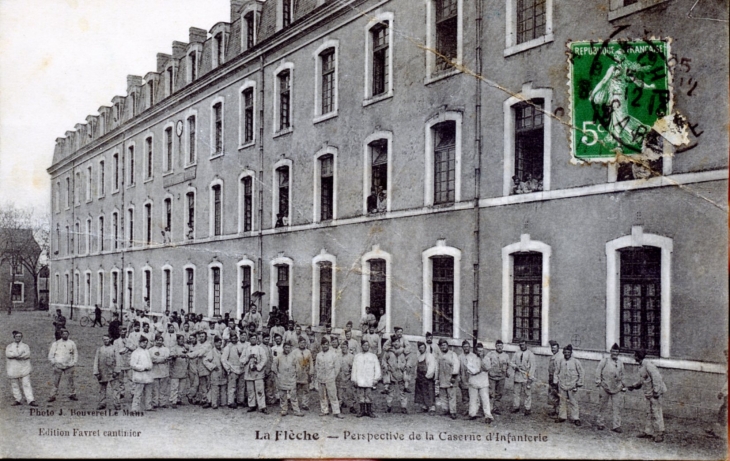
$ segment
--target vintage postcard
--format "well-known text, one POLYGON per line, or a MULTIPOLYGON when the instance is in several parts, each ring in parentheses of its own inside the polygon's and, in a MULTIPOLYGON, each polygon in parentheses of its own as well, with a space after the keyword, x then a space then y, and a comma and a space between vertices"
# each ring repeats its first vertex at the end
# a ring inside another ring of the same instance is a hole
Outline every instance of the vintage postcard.
POLYGON ((720 0, 191 0, 180 1, 2 0, 0 6, 0 313, 6 375, 0 381, 0 457, 453 458, 727 459, 728 247, 728 4, 720 0))

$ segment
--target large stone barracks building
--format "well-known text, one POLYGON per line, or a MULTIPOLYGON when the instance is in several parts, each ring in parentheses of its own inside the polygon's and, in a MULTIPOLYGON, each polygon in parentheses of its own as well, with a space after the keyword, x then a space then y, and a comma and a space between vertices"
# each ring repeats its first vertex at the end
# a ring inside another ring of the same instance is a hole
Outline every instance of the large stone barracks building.
MULTIPOLYGON (((592 381, 594 363, 616 342, 631 364, 631 350, 645 348, 662 369, 669 386, 668 411, 689 416, 713 407, 724 376, 723 353, 728 338, 727 193, 728 179, 727 86, 714 77, 728 78, 726 22, 687 19, 694 0, 349 0, 232 0, 230 21, 217 23, 209 30, 190 28, 188 43, 173 41, 171 54, 157 54, 157 68, 142 76, 127 77, 127 95, 115 97, 57 140, 52 167, 51 308, 88 309, 97 303, 107 309, 149 306, 152 312, 183 310, 211 317, 229 313, 237 319, 248 310, 254 292, 265 292, 260 302, 265 318, 272 306, 284 307, 302 325, 358 325, 367 305, 384 314, 388 333, 400 325, 414 339, 430 331, 457 344, 476 337, 490 347, 500 338, 514 351, 516 338, 525 337, 546 364, 551 339, 574 346, 592 381), (567 41, 671 38, 672 104, 690 122, 690 144, 676 148, 665 141, 662 157, 649 165, 571 162, 567 41)), ((718 2, 701 2, 691 14, 698 17, 728 17, 718 2)))

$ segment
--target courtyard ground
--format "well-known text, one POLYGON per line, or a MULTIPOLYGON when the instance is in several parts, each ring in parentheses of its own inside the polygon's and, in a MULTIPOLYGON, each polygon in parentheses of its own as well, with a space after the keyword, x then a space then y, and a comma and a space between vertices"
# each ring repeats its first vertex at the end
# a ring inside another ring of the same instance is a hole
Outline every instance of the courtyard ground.
MULTIPOLYGON (((21 330, 31 349, 33 369, 32 382, 41 415, 32 415, 30 406, 14 406, 9 383, 5 375, 0 381, 0 457, 11 457, 356 457, 360 458, 407 457, 540 458, 724 459, 728 456, 726 439, 710 439, 703 434, 708 422, 666 417, 666 441, 661 443, 635 438, 643 426, 643 411, 627 408, 624 412, 623 434, 595 430, 595 406, 582 405, 582 427, 556 423, 548 417, 545 392, 533 394, 533 415, 503 414, 489 427, 482 422, 421 414, 385 414, 384 396, 378 393, 374 407, 379 419, 357 418, 349 413, 344 420, 318 416, 318 396, 312 392, 309 412, 302 418, 279 416, 278 406, 267 415, 226 408, 216 410, 187 405, 179 408, 146 412, 141 416, 83 414, 96 409, 98 386, 92 374, 93 358, 105 328, 82 328, 76 319, 67 323, 70 336, 77 344, 81 358, 76 370, 76 383, 79 401, 69 401, 65 381, 61 386, 58 399, 52 404, 46 403, 51 391, 52 368, 46 357, 53 338, 52 320, 48 312, 16 312, 9 316, 3 313, 0 319, 0 343, 4 346, 12 341, 11 330, 21 330)), ((130 409, 128 398, 122 408, 130 409)), ((408 394, 412 407, 413 394, 408 394)))

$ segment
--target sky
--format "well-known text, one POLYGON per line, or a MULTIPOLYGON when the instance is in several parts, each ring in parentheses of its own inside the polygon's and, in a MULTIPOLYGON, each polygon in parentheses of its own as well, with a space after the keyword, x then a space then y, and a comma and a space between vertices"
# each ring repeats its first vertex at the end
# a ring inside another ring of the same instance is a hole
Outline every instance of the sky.
POLYGON ((0 0, 0 204, 14 203, 18 207, 31 208, 38 214, 50 212, 50 180, 45 170, 50 166, 56 139, 93 114, 103 105, 110 105, 113 96, 126 94, 126 78, 129 74, 142 76, 151 71, 156 71, 156 53, 161 52, 170 54, 173 40, 188 42, 188 27, 197 27, 208 30, 218 22, 230 20, 230 0, 0 0))

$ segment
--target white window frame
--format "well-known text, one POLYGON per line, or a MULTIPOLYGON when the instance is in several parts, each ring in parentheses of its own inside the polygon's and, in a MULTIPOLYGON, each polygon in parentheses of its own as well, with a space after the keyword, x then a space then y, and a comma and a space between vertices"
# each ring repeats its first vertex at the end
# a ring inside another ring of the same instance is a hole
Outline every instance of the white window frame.
POLYGON ((638 0, 635 4, 624 6, 624 0, 610 0, 609 4, 608 21, 612 21, 632 14, 645 9, 658 5, 669 0, 638 0))
POLYGON ((391 212, 392 194, 392 167, 393 145, 393 133, 390 131, 378 131, 365 138, 363 145, 363 192, 362 205, 363 215, 368 215, 367 204, 367 199, 370 193, 372 178, 372 151, 370 144, 375 141, 385 139, 387 142, 387 170, 388 180, 386 194, 386 212, 391 212))
POLYGON ((123 292, 124 308, 125 310, 129 310, 134 304, 133 299, 134 293, 136 293, 135 287, 134 270, 133 268, 129 267, 124 270, 123 284, 122 287, 123 292), (127 296, 127 288, 129 284, 131 280, 131 288, 132 296, 127 296))
MULTIPOLYGON (((237 283, 236 287, 237 297, 237 303, 236 316, 239 320, 242 318, 244 309, 243 302, 242 288, 243 278, 243 267, 249 267, 251 275, 251 283, 249 297, 254 291, 253 286, 256 279, 256 263, 245 255, 237 264, 237 283)), ((262 306, 256 306, 260 308, 262 306)))
POLYGON ((152 269, 147 263, 142 269, 142 291, 141 289, 143 305, 150 308, 150 311, 152 311, 152 294, 153 290, 152 269), (150 288, 147 303, 144 303, 146 284, 147 279, 149 282, 150 288))
POLYGON ((225 151, 225 101, 222 96, 218 96, 211 101, 210 106, 210 138, 209 142, 210 146, 210 158, 216 158, 224 155, 225 151), (216 143, 215 122, 215 112, 214 108, 216 104, 220 104, 221 109, 221 151, 217 153, 215 144, 216 143))
POLYGON ((177 66, 174 61, 170 61, 170 64, 165 67, 165 96, 168 97, 174 93, 175 89, 175 82, 177 74, 177 66))
POLYGON ((314 52, 313 56, 315 64, 315 76, 314 80, 315 86, 314 91, 315 96, 314 101, 313 124, 338 116, 338 84, 339 68, 338 64, 339 50, 339 40, 331 39, 326 39, 314 52), (322 112, 322 100, 323 96, 322 79, 322 59, 320 54, 329 49, 334 49, 334 84, 332 97, 333 99, 333 107, 332 111, 325 113, 322 112))
POLYGON ((66 184, 65 205, 65 210, 69 209, 72 201, 71 196, 73 191, 72 190, 70 175, 67 175, 65 179, 66 179, 66 184))
POLYGON ((87 255, 91 254, 91 246, 92 240, 91 236, 92 232, 92 221, 91 217, 87 217, 85 224, 85 229, 84 244, 85 242, 84 254, 87 255))
POLYGON ((195 282, 197 278, 197 270, 195 265, 189 263, 184 265, 182 269, 182 273, 183 297, 183 308, 187 313, 187 301, 190 295, 188 291, 187 280, 187 270, 192 268, 193 274, 193 292, 192 297, 193 303, 191 312, 197 313, 196 308, 196 302, 197 290, 195 290, 195 282))
POLYGON ((121 271, 115 267, 110 270, 109 285, 109 300, 111 308, 117 310, 119 306, 119 284, 121 283, 124 290, 124 280, 122 276, 121 271), (114 289, 113 282, 115 272, 117 275, 117 281, 118 283, 116 293, 114 289), (116 296, 116 302, 114 301, 116 296))
POLYGON ((258 43, 258 36, 257 32, 260 18, 261 6, 260 2, 250 2, 241 13, 241 50, 246 51, 251 48, 247 46, 248 26, 246 22, 245 17, 247 14, 252 13, 253 21, 253 47, 258 43))
POLYGON ((112 186, 117 186, 112 188, 112 194, 119 192, 120 186, 124 180, 124 173, 119 171, 119 167, 123 167, 123 161, 121 156, 120 151, 116 150, 112 155, 112 186), (115 185, 115 178, 118 179, 115 185))
POLYGON ((97 238, 96 253, 100 254, 103 253, 104 242, 106 234, 105 230, 105 226, 106 222, 105 216, 102 212, 97 218, 97 238))
POLYGON ((224 218, 225 214, 225 204, 224 181, 220 178, 216 178, 208 185, 209 193, 209 232, 208 234, 210 238, 219 238, 225 236, 225 230, 224 226, 225 222, 224 218), (215 199, 214 190, 214 186, 220 186, 221 196, 221 214, 220 218, 221 224, 221 233, 217 237, 215 234, 215 208, 214 203, 215 199))
POLYGON ((103 157, 98 160, 98 166, 97 189, 97 199, 100 199, 106 196, 106 173, 105 169, 106 165, 106 161, 104 157, 103 157))
POLYGON ((56 189, 54 195, 55 198, 54 203, 54 209, 55 213, 60 213, 61 187, 61 182, 57 180, 56 185, 56 189))
POLYGON ((202 44, 196 43, 189 45, 185 55, 186 81, 187 84, 190 84, 199 79, 200 77, 202 50, 202 44), (195 78, 193 78, 193 72, 191 54, 195 54, 195 78))
POLYGON ((81 283, 81 275, 79 270, 75 270, 74 275, 73 284, 72 282, 73 288, 73 304, 80 307, 81 289, 80 287, 81 283))
MULTIPOLYGON (((337 270, 336 257, 330 254, 323 248, 320 253, 312 259, 312 320, 311 325, 319 325, 320 309, 319 305, 321 300, 320 293, 320 263, 327 262, 331 263, 332 276, 331 297, 332 300, 330 320, 331 325, 336 325, 336 285, 336 274, 337 270)), ((291 298, 291 277, 290 279, 290 300, 291 298)))
MULTIPOLYGON (((337 169, 338 149, 331 146, 326 146, 315 154, 314 158, 313 179, 314 188, 313 195, 313 222, 317 223, 321 222, 321 158, 326 155, 333 155, 333 180, 332 217, 331 221, 336 221, 338 216, 337 214, 338 192, 338 173, 337 169)), ((291 197, 291 184, 290 186, 290 199, 291 197)), ((291 172, 290 174, 290 184, 291 182, 291 172)), ((290 209, 291 207, 291 199, 290 201, 290 209)))
POLYGON ((212 44, 211 48, 212 54, 212 68, 214 69, 220 66, 226 62, 225 55, 227 49, 226 45, 229 34, 225 29, 224 24, 218 24, 212 28, 211 33, 211 40, 212 44), (221 41, 222 53, 219 53, 218 44, 216 37, 219 33, 221 36, 221 41), (221 54, 223 57, 223 61, 219 63, 219 57, 221 54))
POLYGON ((274 107, 273 114, 273 128, 272 128, 274 135, 282 135, 293 131, 294 127, 294 119, 293 115, 294 103, 294 63, 290 62, 282 62, 273 72, 274 79, 273 98, 274 107), (289 71, 289 92, 290 96, 289 101, 289 127, 285 128, 279 128, 280 102, 280 93, 279 74, 287 70, 289 71))
POLYGON ((84 297, 83 301, 85 306, 91 306, 92 277, 92 272, 89 270, 85 270, 83 274, 84 274, 84 297), (88 284, 87 282, 88 279, 88 284))
POLYGON ((522 43, 517 43, 517 0, 506 0, 506 19, 505 42, 505 49, 502 56, 507 57, 554 41, 553 26, 553 0, 546 0, 545 6, 546 10, 545 27, 545 35, 536 38, 522 43))
POLYGON ((121 226, 120 211, 116 208, 112 211, 111 216, 112 218, 110 223, 111 229, 111 238, 112 244, 110 250, 113 251, 119 250, 120 245, 119 238, 120 230, 121 228, 122 241, 124 241, 125 234, 125 230, 123 226, 121 226), (116 215, 116 236, 114 230, 114 218, 116 215))
POLYGON ((88 165, 86 169, 86 183, 85 192, 86 202, 88 203, 92 201, 92 188, 93 180, 92 169, 92 165, 88 165))
POLYGON ((276 216, 279 211, 278 207, 279 193, 277 169, 283 166, 287 166, 289 170, 289 190, 288 213, 288 217, 289 225, 282 227, 285 229, 289 229, 292 225, 293 218, 292 214, 293 210, 292 204, 293 194, 293 163, 291 159, 282 159, 273 164, 272 175, 272 228, 275 228, 276 224, 276 216))
POLYGON ((361 259, 361 274, 362 285, 361 308, 361 315, 366 316, 366 307, 370 307, 370 261, 374 259, 381 259, 385 261, 386 267, 386 310, 385 314, 386 318, 386 328, 384 334, 387 335, 392 332, 392 264, 392 258, 391 254, 381 250, 379 245, 373 245, 372 250, 364 254, 361 259))
POLYGON ((435 256, 449 256, 453 258, 454 262, 453 320, 453 330, 452 337, 459 340, 461 331, 460 324, 460 288, 461 276, 460 267, 462 251, 454 247, 446 246, 445 239, 439 239, 436 245, 422 252, 423 284, 422 324, 423 334, 433 331, 433 263, 430 259, 435 256))
POLYGON ((257 101, 256 86, 256 82, 252 80, 246 80, 239 90, 239 144, 238 148, 241 149, 255 145, 256 141, 257 118, 256 109, 257 101), (252 127, 253 133, 252 139, 249 141, 245 141, 245 103, 244 92, 249 89, 252 89, 253 101, 252 127))
POLYGON ((144 175, 144 182, 148 182, 154 179, 154 150, 155 152, 154 145, 154 133, 149 132, 144 135, 144 146, 145 150, 144 155, 144 163, 143 167, 144 175), (148 171, 148 156, 152 156, 151 163, 150 161, 151 167, 150 171, 148 171), (147 142, 148 138, 150 141, 149 145, 147 142), (148 146, 150 150, 147 151, 148 146))
POLYGON ((243 184, 243 179, 249 177, 251 178, 251 192, 252 196, 251 205, 251 229, 250 233, 253 235, 255 233, 256 225, 255 217, 256 218, 255 206, 256 200, 256 191, 257 173, 251 169, 246 169, 239 175, 238 180, 238 234, 244 234, 244 219, 245 215, 244 200, 244 194, 245 190, 243 184))
POLYGON ((13 285, 20 285, 21 287, 21 299, 19 300, 12 300, 13 303, 24 303, 25 301, 25 283, 21 281, 14 281, 10 283, 11 287, 11 293, 12 295, 12 291, 13 285))
POLYGON ((503 196, 509 196, 512 190, 515 160, 515 133, 514 108, 517 104, 535 99, 543 99, 543 189, 537 193, 551 190, 551 168, 552 146, 552 98, 553 90, 549 88, 531 88, 533 83, 529 82, 522 86, 522 91, 517 95, 509 98, 503 103, 504 131, 503 192, 503 196))
POLYGON ((620 257, 619 250, 624 248, 633 247, 649 246, 661 249, 661 321, 660 344, 660 358, 671 358, 671 354, 672 264, 673 242, 671 238, 655 234, 645 233, 642 226, 633 226, 631 234, 606 242, 607 272, 606 315, 606 343, 610 349, 611 345, 620 342, 620 257))
POLYGON ((102 268, 97 271, 97 290, 96 303, 102 308, 104 303, 103 298, 103 294, 105 282, 105 272, 102 268))
POLYGON ((454 203, 461 202, 461 171, 462 149, 462 120, 463 116, 461 112, 450 111, 446 111, 428 120, 425 126, 425 164, 424 187, 424 206, 434 206, 434 143, 433 128, 440 123, 447 121, 451 121, 455 122, 455 197, 454 203))
POLYGON ((184 131, 185 141, 184 139, 185 150, 184 167, 187 168, 196 165, 199 153, 200 125, 197 110, 190 110, 186 112, 184 119, 184 131), (194 156, 192 162, 190 158, 190 136, 189 127, 190 129, 189 120, 190 118, 194 118, 195 122, 195 137, 194 156))
POLYGON ((542 242, 531 240, 530 234, 522 234, 519 242, 508 245, 502 248, 502 317, 501 332, 502 340, 509 343, 514 341, 513 335, 513 277, 514 253, 525 252, 536 252, 542 254, 542 271, 541 346, 549 348, 550 333, 549 329, 550 301, 550 260, 552 251, 550 246, 542 242))
POLYGON ((208 265, 208 317, 213 318, 214 316, 214 292, 213 271, 214 267, 219 269, 220 279, 220 315, 223 316, 224 301, 223 264, 219 261, 214 261, 208 265))
POLYGON ((175 140, 176 136, 174 123, 171 121, 166 123, 163 129, 163 141, 162 156, 163 160, 162 162, 164 173, 165 174, 171 173, 174 169, 175 157, 175 140), (172 152, 170 156, 172 162, 168 164, 167 145, 167 137, 168 129, 170 130, 171 144, 172 152))
POLYGON ((143 210, 145 210, 142 226, 143 230, 142 241, 142 246, 147 247, 155 245, 153 229, 154 225, 154 203, 151 199, 147 199, 143 204, 143 210), (151 228, 148 229, 148 217, 146 211, 147 204, 149 207, 149 218, 151 228), (149 231, 150 239, 149 244, 147 241, 147 235, 149 231))
POLYGON ((288 265, 289 297, 288 311, 290 318, 295 318, 294 314, 292 310, 294 293, 293 286, 294 279, 293 276, 293 271, 294 263, 292 259, 284 256, 280 256, 270 261, 270 291, 271 295, 269 298, 269 302, 270 312, 273 306, 279 306, 279 297, 277 287, 277 282, 278 276, 276 266, 283 265, 288 265))
POLYGON ((183 220, 182 227, 185 230, 183 234, 186 241, 194 241, 196 238, 196 229, 198 225, 198 216, 197 195, 197 191, 193 186, 189 186, 185 192, 183 205, 184 207, 184 212, 182 215, 183 220), (192 192, 193 193, 194 205, 193 227, 192 230, 193 237, 190 239, 187 238, 189 226, 188 228, 188 215, 189 211, 187 195, 192 192))
POLYGON ((459 67, 463 65, 463 33, 464 29, 463 24, 464 11, 463 4, 463 0, 458 0, 457 9, 457 56, 455 60, 456 66, 447 71, 437 71, 436 68, 437 57, 432 50, 436 50, 436 11, 435 4, 436 0, 427 0, 426 39, 426 73, 425 82, 426 84, 460 73, 459 67))
POLYGON ((394 32, 393 28, 394 20, 394 13, 390 12, 382 12, 370 18, 365 28, 365 57, 364 61, 365 69, 363 107, 373 103, 393 96, 394 80, 393 64, 394 46, 394 32), (373 45, 372 28, 385 23, 388 29, 388 64, 389 74, 385 93, 377 95, 373 95, 372 81, 374 68, 372 60, 374 47, 373 45))
POLYGON ((136 169, 131 167, 132 157, 128 154, 132 151, 134 158, 135 167, 138 165, 137 159, 138 157, 137 152, 136 145, 135 141, 131 141, 125 146, 126 152, 125 159, 126 185, 125 183, 126 188, 134 187, 136 183, 136 178, 133 170, 136 169), (131 181, 134 176, 135 181, 131 181))
POLYGON ((169 231, 165 230, 165 240, 167 240, 162 243, 171 243, 173 239, 173 234, 172 232, 175 213, 175 208, 174 204, 175 200, 173 195, 169 193, 166 193, 162 200, 163 205, 161 208, 162 219, 160 220, 165 224, 167 224, 167 219, 165 202, 168 200, 170 201, 171 212, 170 223, 170 227, 169 231))
POLYGON ((135 246, 134 220, 135 214, 135 209, 134 205, 130 205, 126 210, 127 214, 125 229, 125 246, 131 248, 135 246), (130 219, 130 210, 131 214, 132 219, 130 219))
POLYGON ((57 271, 54 275, 55 284, 54 289, 54 299, 56 303, 60 303, 61 302, 60 295, 60 275, 57 271))
POLYGON ((291 18, 290 23, 287 27, 291 27, 295 20, 294 15, 295 10, 294 9, 294 0, 276 0, 276 32, 284 28, 283 19, 283 3, 288 1, 290 5, 290 12, 291 18))
POLYGON ((166 291, 166 271, 169 271, 170 295, 170 305, 171 309, 175 305, 173 301, 174 296, 173 281, 173 268, 170 264, 166 264, 162 266, 160 271, 162 283, 161 284, 161 295, 160 302, 161 312, 165 312, 167 306, 165 305, 166 291))
POLYGON ((65 304, 68 305, 72 302, 71 296, 71 292, 70 288, 72 284, 72 280, 70 272, 67 270, 64 274, 65 277, 64 282, 64 296, 65 304))

